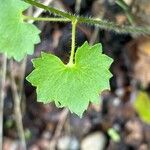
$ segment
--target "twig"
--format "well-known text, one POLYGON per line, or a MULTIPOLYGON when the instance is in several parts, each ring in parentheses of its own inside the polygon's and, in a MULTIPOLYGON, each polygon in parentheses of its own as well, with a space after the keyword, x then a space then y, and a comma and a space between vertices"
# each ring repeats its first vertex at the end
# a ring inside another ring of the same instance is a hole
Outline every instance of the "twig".
MULTIPOLYGON (((40 8, 37 8, 35 12, 33 13, 33 17, 35 17, 35 18, 40 16, 43 12, 44 10, 40 8)), ((44 5, 48 6, 52 1, 53 3, 53 0, 45 0, 45 2, 43 2, 43 6, 44 5)), ((28 23, 34 23, 35 20, 29 20, 28 23)))
POLYGON ((4 103, 5 95, 5 91, 4 86, 5 88, 6 73, 7 63, 7 59, 5 55, 2 55, 2 62, 0 76, 0 149, 2 150, 3 148, 3 111, 4 103))
POLYGON ((92 46, 95 42, 98 36, 100 29, 96 27, 95 28, 92 35, 90 39, 90 43, 92 46))
POLYGON ((11 73, 10 71, 11 81, 11 85, 12 93, 14 101, 14 111, 16 123, 17 128, 19 137, 21 139, 21 143, 23 150, 26 150, 26 144, 25 139, 23 126, 22 119, 22 113, 20 107, 21 109, 20 104, 21 106, 21 101, 20 97, 18 93, 17 87, 14 76, 13 69, 13 61, 11 61, 10 63, 11 73))
POLYGON ((23 87, 24 83, 24 79, 26 67, 26 64, 27 58, 25 57, 22 62, 20 67, 21 69, 21 74, 20 78, 19 82, 20 80, 19 85, 19 90, 18 88, 19 92, 19 96, 21 100, 24 88, 23 87))
MULTIPOLYGON (((43 9, 37 8, 33 15, 33 17, 38 17, 43 13, 43 9)), ((45 2, 42 2, 44 3, 42 4, 47 6, 55 0, 45 0, 45 2)))
POLYGON ((56 144, 57 141, 59 136, 60 136, 62 130, 65 122, 67 118, 67 116, 69 112, 69 110, 65 108, 66 109, 63 109, 60 115, 59 121, 56 128, 54 135, 51 141, 50 142, 49 150, 55 150, 56 144))
POLYGON ((116 2, 115 0, 116 4, 118 4, 124 11, 130 24, 133 25, 135 25, 134 17, 131 13, 129 7, 125 2, 124 0, 116 0, 116 2))
MULTIPOLYGON (((98 28, 95 26, 94 30, 91 36, 89 44, 90 43, 92 46, 96 41, 97 39, 98 41, 98 37, 100 30, 100 28, 98 28)), ((100 12, 96 14, 96 17, 102 19, 103 19, 105 12, 105 10, 103 10, 103 13, 100 13, 100 12)), ((102 5, 104 3, 100 1, 102 0, 100 0, 96 2, 99 3, 102 5)), ((101 7, 102 7, 102 6, 101 5, 101 7)))
POLYGON ((82 0, 76 0, 75 10, 76 14, 79 14, 80 13, 81 5, 82 0))

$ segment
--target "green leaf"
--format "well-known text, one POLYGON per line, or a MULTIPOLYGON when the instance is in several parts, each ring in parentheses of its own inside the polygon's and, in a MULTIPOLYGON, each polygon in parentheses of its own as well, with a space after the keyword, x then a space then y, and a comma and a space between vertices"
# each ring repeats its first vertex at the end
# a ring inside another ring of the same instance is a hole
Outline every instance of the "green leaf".
POLYGON ((40 42, 39 34, 40 32, 34 25, 27 23, 23 21, 23 17, 22 12, 28 8, 29 6, 28 4, 20 0, 0 0, 0 53, 3 53, 7 54, 8 58, 12 57, 17 60, 19 61, 27 54, 32 54, 34 50, 34 44, 36 44, 40 42))
POLYGON ((119 134, 114 128, 110 128, 108 131, 108 134, 114 142, 120 142, 121 138, 119 134))
POLYGON ((150 124, 150 99, 149 95, 145 92, 141 92, 143 91, 139 92, 139 93, 135 101, 134 102, 134 106, 141 119, 146 123, 150 124))
POLYGON ((33 59, 33 64, 35 69, 27 78, 28 81, 32 83, 32 85, 37 87, 37 98, 39 102, 48 103, 54 101, 58 107, 69 107, 70 111, 75 113, 80 116, 82 116, 83 112, 88 108, 89 102, 98 103, 100 102, 99 94, 105 89, 110 89, 109 80, 112 75, 109 70, 109 68, 112 62, 112 59, 102 53, 102 48, 100 44, 97 44, 91 47, 86 41, 79 49, 78 47, 75 57, 75 64, 72 66, 66 65, 57 57, 51 54, 42 53, 40 58, 33 59))

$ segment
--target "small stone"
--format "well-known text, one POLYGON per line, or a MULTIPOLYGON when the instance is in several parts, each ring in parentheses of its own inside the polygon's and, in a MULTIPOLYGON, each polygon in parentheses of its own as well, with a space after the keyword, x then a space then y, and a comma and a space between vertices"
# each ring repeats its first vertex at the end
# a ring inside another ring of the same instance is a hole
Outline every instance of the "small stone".
POLYGON ((52 133, 48 131, 44 131, 42 134, 42 138, 45 139, 50 140, 52 134, 50 134, 52 133))
POLYGON ((142 124, 137 118, 135 119, 129 120, 125 125, 126 132, 128 133, 128 134, 125 139, 125 142, 130 145, 135 146, 139 146, 143 140, 144 139, 143 130, 142 124))
POLYGON ((57 144, 57 148, 60 150, 78 150, 79 148, 79 142, 76 137, 71 136, 73 137, 71 137, 66 135, 67 136, 64 136, 60 138, 59 139, 57 144))
POLYGON ((117 97, 113 99, 113 105, 117 107, 118 106, 119 106, 121 102, 119 98, 117 97))
POLYGON ((95 133, 89 135, 82 140, 81 145, 81 150, 103 150, 105 146, 106 142, 106 138, 103 133, 99 132, 95 132, 95 133))
POLYGON ((19 141, 10 139, 8 138, 4 138, 3 150, 15 150, 19 149, 19 141))
POLYGON ((43 139, 39 139, 37 142, 37 145, 40 149, 45 150, 47 150, 49 147, 49 140, 42 138, 43 139))
POLYGON ((29 146, 29 150, 40 150, 40 148, 36 145, 32 145, 30 148, 29 146))

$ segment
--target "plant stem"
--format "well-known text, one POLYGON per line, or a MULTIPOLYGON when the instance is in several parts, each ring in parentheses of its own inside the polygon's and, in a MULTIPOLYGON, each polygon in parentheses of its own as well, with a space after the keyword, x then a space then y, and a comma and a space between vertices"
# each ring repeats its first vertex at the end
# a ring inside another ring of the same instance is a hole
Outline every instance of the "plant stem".
POLYGON ((66 18, 51 18, 37 17, 27 16, 23 15, 23 19, 26 20, 31 20, 38 21, 42 21, 55 22, 71 22, 71 20, 66 18))
POLYGON ((71 66, 75 65, 74 64, 74 60, 75 48, 75 44, 76 34, 76 30, 77 22, 78 22, 76 18, 73 22, 72 20, 72 42, 71 49, 71 53, 69 61, 70 62, 66 65, 71 66))
POLYGON ((129 9, 127 4, 122 0, 116 0, 115 3, 119 5, 124 11, 127 11, 129 9))
POLYGON ((42 4, 32 0, 23 0, 26 2, 32 5, 43 9, 49 11, 54 14, 62 17, 70 19, 71 21, 76 20, 78 20, 78 23, 84 23, 96 26, 102 29, 114 31, 118 33, 129 33, 138 35, 138 34, 142 35, 140 34, 146 34, 146 35, 150 34, 150 27, 141 27, 135 26, 131 25, 133 26, 129 26, 123 25, 121 26, 113 22, 92 18, 83 17, 77 16, 74 15, 66 12, 61 11, 55 8, 46 6, 42 4))
POLYGON ((3 109, 4 105, 5 91, 5 87, 4 89, 5 85, 6 75, 7 62, 7 58, 4 54, 3 56, 1 68, 0 77, 0 149, 2 150, 3 148, 3 109))
POLYGON ((43 9, 49 11, 54 14, 59 15, 57 16, 62 16, 71 20, 76 17, 73 16, 75 15, 70 14, 66 12, 64 12, 49 6, 49 7, 35 1, 31 0, 23 0, 26 2, 32 5, 43 9))
POLYGON ((146 34, 146 35, 150 34, 150 27, 146 27, 134 26, 129 26, 123 25, 121 26, 113 22, 108 21, 99 19, 90 18, 82 17, 78 17, 78 22, 80 23, 84 23, 94 25, 102 29, 108 30, 110 31, 114 31, 118 33, 129 33, 138 35, 141 34, 146 34))

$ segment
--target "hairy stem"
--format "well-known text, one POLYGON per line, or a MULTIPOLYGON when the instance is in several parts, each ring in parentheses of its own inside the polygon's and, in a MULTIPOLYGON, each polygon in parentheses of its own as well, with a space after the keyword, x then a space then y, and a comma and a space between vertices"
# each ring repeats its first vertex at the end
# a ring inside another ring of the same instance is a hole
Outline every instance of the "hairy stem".
POLYGON ((49 7, 35 1, 31 0, 23 0, 26 2, 32 5, 43 9, 49 11, 54 14, 59 15, 57 16, 62 16, 71 20, 76 17, 73 16, 75 15, 70 14, 66 12, 61 11, 52 7, 49 7))
POLYGON ((38 7, 51 12, 52 13, 57 15, 63 17, 70 19, 72 21, 76 19, 78 20, 78 23, 84 23, 96 26, 102 29, 104 29, 114 31, 118 33, 129 33, 138 35, 139 34, 150 34, 150 27, 144 27, 128 26, 122 26, 115 24, 117 23, 111 22, 104 20, 97 19, 84 17, 76 16, 72 14, 65 12, 59 10, 52 7, 49 7, 35 1, 31 0, 23 0, 26 2, 30 4, 38 7))
POLYGON ((144 27, 128 26, 122 25, 122 26, 115 24, 117 23, 107 21, 105 20, 90 18, 82 17, 78 17, 79 24, 80 23, 84 23, 94 25, 102 29, 104 29, 117 32, 118 33, 129 33, 138 35, 139 34, 150 34, 150 27, 144 27))
POLYGON ((74 58, 75 50, 75 46, 76 32, 77 20, 73 20, 75 21, 72 21, 72 42, 71 49, 71 53, 69 61, 68 66, 72 66, 74 63, 74 58))
POLYGON ((2 60, 1 68, 0 77, 0 149, 2 150, 3 148, 3 109, 4 105, 5 91, 4 87, 5 87, 6 74, 7 62, 7 58, 4 54, 2 57, 3 57, 2 60))
POLYGON ((71 20, 66 18, 51 18, 37 17, 27 16, 23 15, 23 19, 25 20, 29 20, 40 21, 55 22, 71 22, 71 20))

